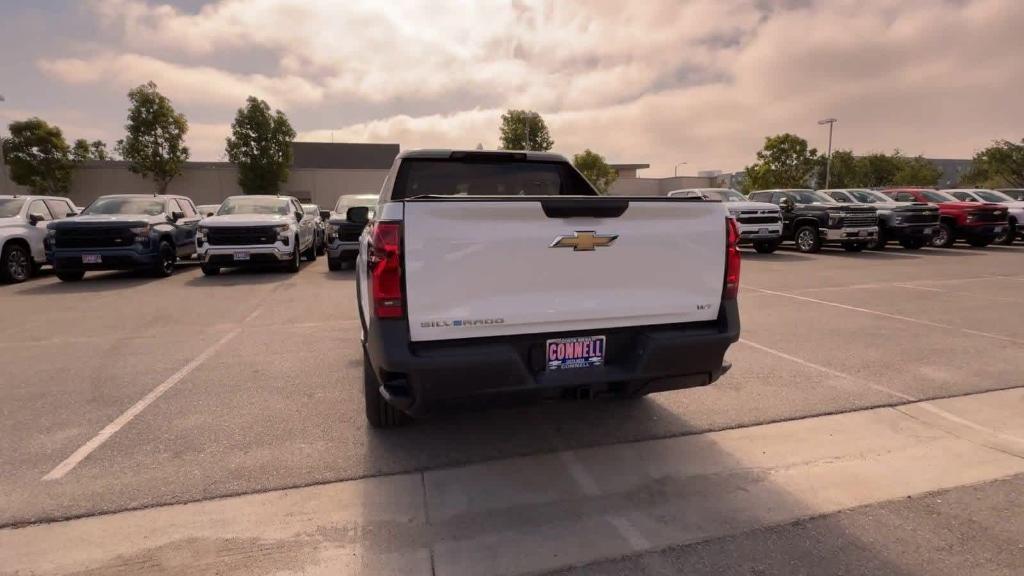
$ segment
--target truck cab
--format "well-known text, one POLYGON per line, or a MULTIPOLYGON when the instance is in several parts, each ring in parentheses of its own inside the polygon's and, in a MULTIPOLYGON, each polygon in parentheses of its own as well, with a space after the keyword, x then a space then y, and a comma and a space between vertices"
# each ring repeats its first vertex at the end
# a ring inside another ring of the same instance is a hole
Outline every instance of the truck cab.
POLYGON ((752 200, 778 205, 782 209, 783 223, 783 239, 793 241, 800 252, 817 253, 824 244, 840 244, 845 250, 853 252, 862 250, 871 242, 876 240, 878 232, 877 211, 873 206, 862 204, 841 204, 825 193, 808 189, 779 189, 752 192, 749 196, 752 200))
POLYGON ((723 355, 739 335, 738 289, 740 258, 737 227, 719 202, 673 197, 601 197, 565 157, 551 153, 496 151, 420 150, 402 152, 396 159, 380 195, 377 213, 360 238, 356 268, 357 302, 362 328, 366 417, 373 427, 391 427, 445 403, 501 398, 590 398, 602 395, 628 397, 711 384, 730 368, 723 355))
POLYGON ((10 283, 18 283, 26 281, 47 262, 45 242, 47 234, 47 227, 50 222, 76 215, 78 210, 67 198, 48 196, 26 195, 1 195, 0 200, 0 281, 10 283))

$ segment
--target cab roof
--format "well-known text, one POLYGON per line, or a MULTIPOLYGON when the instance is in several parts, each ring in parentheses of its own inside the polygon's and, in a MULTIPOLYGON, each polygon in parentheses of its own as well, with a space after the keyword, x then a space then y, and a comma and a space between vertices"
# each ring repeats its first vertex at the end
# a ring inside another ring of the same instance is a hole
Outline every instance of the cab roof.
POLYGON ((396 158, 454 159, 467 158, 484 160, 491 159, 498 161, 505 160, 518 160, 556 162, 568 162, 567 158, 560 154, 547 152, 527 151, 483 150, 435 149, 419 149, 403 151, 396 158))

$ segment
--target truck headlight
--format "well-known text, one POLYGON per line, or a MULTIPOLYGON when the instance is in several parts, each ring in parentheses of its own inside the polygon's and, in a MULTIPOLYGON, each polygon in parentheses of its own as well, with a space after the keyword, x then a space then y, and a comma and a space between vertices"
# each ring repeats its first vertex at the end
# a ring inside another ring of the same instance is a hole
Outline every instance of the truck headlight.
POLYGON ((135 227, 129 228, 129 232, 133 233, 133 238, 135 243, 144 244, 149 241, 150 225, 144 225, 146 226, 135 227))
POLYGON ((842 221, 842 214, 829 214, 829 225, 839 225, 842 221))
POLYGON ((291 226, 288 224, 284 224, 275 226, 274 228, 277 233, 277 240, 282 242, 286 245, 288 245, 290 241, 290 236, 291 226))
POLYGON ((333 224, 328 224, 326 227, 326 232, 329 239, 332 239, 338 236, 340 228, 340 226, 333 224))
POLYGON ((207 236, 208 232, 208 227, 204 226, 200 226, 197 230, 197 239, 201 239, 205 240, 207 236))

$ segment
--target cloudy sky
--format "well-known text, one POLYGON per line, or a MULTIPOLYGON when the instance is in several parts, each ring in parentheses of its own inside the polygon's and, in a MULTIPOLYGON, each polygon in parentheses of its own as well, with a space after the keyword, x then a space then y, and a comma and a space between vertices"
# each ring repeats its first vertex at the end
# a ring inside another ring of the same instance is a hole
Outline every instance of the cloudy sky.
POLYGON ((966 157, 995 138, 1024 138, 1024 0, 695 0, 689 1, 519 0, 500 2, 481 0, 175 0, 0 0, 0 122, 37 115, 64 128, 65 136, 114 141, 122 135, 128 89, 152 79, 189 118, 193 160, 219 160, 234 112, 250 93, 285 111, 304 141, 397 142, 403 147, 496 147, 500 112, 509 107, 535 109, 546 118, 559 152, 571 154, 590 147, 615 162, 650 162, 649 176, 670 175, 676 163, 686 161, 685 173, 708 169, 736 170, 751 162, 765 135, 786 131, 798 133, 823 150, 828 132, 816 120, 836 116, 836 145, 862 152, 894 149, 934 157, 966 157))

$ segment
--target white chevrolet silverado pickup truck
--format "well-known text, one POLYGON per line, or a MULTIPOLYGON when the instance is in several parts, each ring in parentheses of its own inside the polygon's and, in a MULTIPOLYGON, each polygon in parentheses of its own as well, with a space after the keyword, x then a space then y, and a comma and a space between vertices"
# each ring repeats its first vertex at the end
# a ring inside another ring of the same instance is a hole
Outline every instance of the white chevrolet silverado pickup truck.
POLYGON ((685 198, 645 197, 601 197, 563 156, 548 153, 424 150, 401 153, 384 183, 374 219, 361 236, 357 266, 357 297, 362 329, 366 415, 372 427, 392 427, 448 402, 498 397, 555 397, 588 398, 606 394, 626 397, 711 384, 730 368, 723 355, 739 336, 738 291, 740 261, 736 226, 721 203, 685 198))

